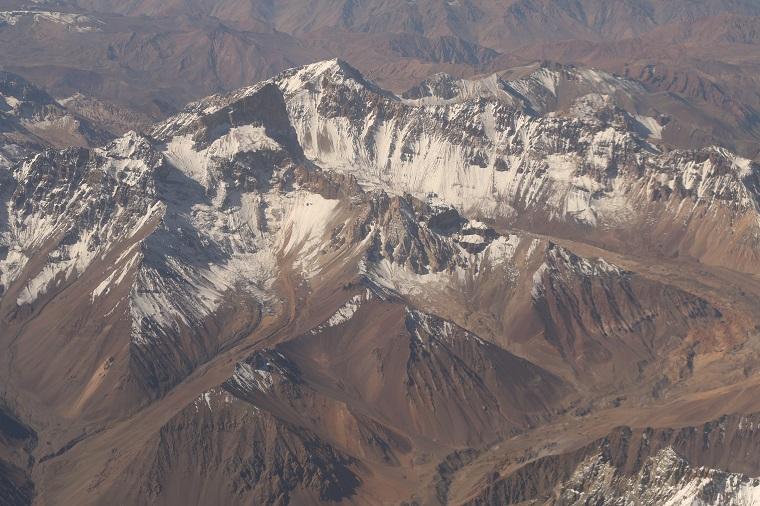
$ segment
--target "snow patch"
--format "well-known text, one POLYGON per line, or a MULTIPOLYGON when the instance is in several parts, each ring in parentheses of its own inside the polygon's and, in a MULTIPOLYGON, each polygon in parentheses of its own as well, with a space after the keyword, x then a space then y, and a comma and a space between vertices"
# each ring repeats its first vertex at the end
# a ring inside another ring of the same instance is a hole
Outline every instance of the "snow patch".
POLYGON ((245 362, 240 362, 236 364, 233 380, 237 382, 240 386, 250 392, 255 391, 266 392, 270 392, 274 384, 272 375, 268 370, 256 368, 245 362))
POLYGON ((330 240, 326 236, 336 219, 340 201, 336 199, 327 199, 318 194, 299 190, 284 197, 282 201, 284 219, 280 227, 280 244, 279 249, 284 256, 294 255, 294 265, 301 269, 306 277, 313 277, 319 270, 316 260, 324 245, 328 244, 330 240))
POLYGON ((363 303, 371 299, 373 293, 368 289, 363 293, 354 295, 346 302, 325 322, 312 330, 311 334, 316 334, 328 328, 340 325, 350 320, 363 303))
POLYGON ((649 116, 635 115, 634 117, 641 126, 649 133, 649 137, 656 139, 662 139, 662 134, 663 126, 654 118, 649 116))

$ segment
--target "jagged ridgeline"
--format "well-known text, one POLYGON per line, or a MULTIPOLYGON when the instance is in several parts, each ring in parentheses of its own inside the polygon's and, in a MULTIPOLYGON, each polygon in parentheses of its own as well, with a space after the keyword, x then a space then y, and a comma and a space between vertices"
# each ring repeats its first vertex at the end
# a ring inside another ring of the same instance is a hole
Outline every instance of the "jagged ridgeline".
POLYGON ((620 504, 639 496, 644 504, 695 502, 737 504, 758 497, 757 406, 755 392, 757 360, 760 166, 723 148, 679 149, 667 108, 633 81, 604 72, 568 66, 540 65, 469 80, 436 74, 400 96, 383 90, 342 61, 330 60, 294 69, 254 86, 200 100, 142 134, 130 132, 96 148, 46 149, 0 166, 0 305, 4 416, 0 420, 0 491, 12 490, 17 503, 68 504, 204 504, 236 503, 475 504, 620 504), (734 461, 725 457, 736 450, 748 452, 734 461))

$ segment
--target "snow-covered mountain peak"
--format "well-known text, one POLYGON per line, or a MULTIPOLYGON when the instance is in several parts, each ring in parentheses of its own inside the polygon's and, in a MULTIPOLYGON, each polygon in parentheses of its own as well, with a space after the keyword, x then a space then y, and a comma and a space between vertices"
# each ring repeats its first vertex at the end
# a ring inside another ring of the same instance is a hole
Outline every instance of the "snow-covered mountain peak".
MULTIPOLYGON (((215 208, 237 207, 241 194, 287 187, 287 174, 295 167, 319 167, 353 177, 366 189, 377 189, 400 196, 407 192, 424 201, 438 201, 455 207, 465 215, 483 215, 514 222, 564 223, 574 227, 616 229, 643 217, 637 209, 660 205, 683 210, 682 199, 691 200, 690 206, 755 210, 758 191, 752 164, 747 160, 726 161, 733 156, 729 152, 669 151, 655 143, 662 127, 653 117, 642 116, 621 107, 617 100, 638 85, 625 79, 595 70, 555 65, 535 66, 491 75, 481 79, 463 80, 440 74, 431 78, 420 93, 436 94, 443 98, 399 98, 376 87, 343 61, 329 60, 289 70, 270 80, 223 95, 212 96, 189 105, 184 111, 154 127, 150 139, 128 134, 108 147, 112 167, 142 150, 145 143, 153 143, 172 167, 200 186, 215 208)), ((463 233, 460 242, 479 249, 477 234, 463 233)))
POLYGON ((273 79, 278 84, 286 96, 306 90, 314 91, 327 86, 347 86, 357 90, 364 88, 389 96, 393 95, 382 90, 373 83, 364 78, 360 71, 341 59, 336 58, 329 60, 322 61, 285 71, 273 79))
POLYGON ((122 158, 139 157, 146 152, 152 150, 151 139, 143 134, 133 131, 129 131, 120 137, 115 139, 99 151, 101 151, 115 157, 122 158))
POLYGON ((353 175, 366 188, 379 188, 398 194, 408 192, 422 199, 434 197, 453 205, 466 214, 481 214, 513 220, 535 220, 588 227, 621 228, 642 217, 634 209, 671 199, 692 199, 692 206, 726 205, 731 198, 742 209, 754 210, 752 184, 737 176, 724 177, 705 166, 699 151, 669 151, 659 143, 666 119, 641 113, 631 97, 642 91, 637 83, 605 72, 568 66, 540 66, 494 74, 479 80, 460 80, 439 73, 405 98, 390 96, 356 80, 344 78, 344 69, 336 62, 323 62, 284 73, 273 81, 283 88, 289 118, 306 159, 322 167, 353 175))

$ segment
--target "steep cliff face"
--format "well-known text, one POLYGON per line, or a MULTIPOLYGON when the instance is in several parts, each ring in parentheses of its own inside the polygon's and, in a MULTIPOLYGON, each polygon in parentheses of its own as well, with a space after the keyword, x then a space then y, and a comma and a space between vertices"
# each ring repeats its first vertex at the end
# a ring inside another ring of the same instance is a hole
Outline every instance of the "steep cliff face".
POLYGON ((31 455, 37 443, 37 436, 31 428, 25 425, 5 406, 0 406, 0 504, 11 506, 32 504, 35 493, 35 488, 30 476, 33 459, 31 455))
POLYGON ((718 264, 727 263, 752 272, 757 239, 757 167, 752 162, 719 149, 665 152, 658 143, 664 127, 658 118, 636 113, 636 83, 601 72, 561 67, 543 67, 524 77, 495 75, 471 82, 440 77, 434 83, 424 83, 404 99, 378 89, 341 61, 312 65, 274 79, 283 90, 292 121, 307 157, 321 165, 354 175, 365 185, 410 192, 423 198, 433 194, 467 213, 485 216, 542 232, 582 234, 597 241, 639 242, 639 248, 661 248, 664 255, 684 254, 718 264))

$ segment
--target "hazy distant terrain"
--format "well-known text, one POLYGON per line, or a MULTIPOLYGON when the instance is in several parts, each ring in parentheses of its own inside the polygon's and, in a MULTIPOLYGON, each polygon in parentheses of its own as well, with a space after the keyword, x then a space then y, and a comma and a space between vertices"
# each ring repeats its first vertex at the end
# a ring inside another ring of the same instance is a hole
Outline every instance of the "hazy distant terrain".
POLYGON ((756 155, 758 96, 758 42, 760 5, 752 1, 555 1, 372 1, 277 2, 246 0, 156 2, 150 0, 127 2, 52 2, 26 4, 8 1, 2 16, 0 63, 62 98, 79 93, 130 108, 116 127, 147 125, 140 113, 157 120, 177 111, 188 101, 216 92, 231 90, 270 77, 287 68, 334 57, 343 58, 384 87, 400 93, 435 72, 471 76, 532 63, 537 60, 586 65, 638 79, 651 91, 674 94, 683 104, 703 131, 682 133, 683 140, 694 145, 719 140, 750 156, 756 155))

